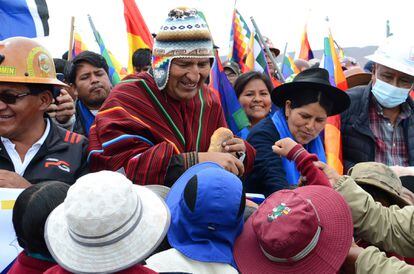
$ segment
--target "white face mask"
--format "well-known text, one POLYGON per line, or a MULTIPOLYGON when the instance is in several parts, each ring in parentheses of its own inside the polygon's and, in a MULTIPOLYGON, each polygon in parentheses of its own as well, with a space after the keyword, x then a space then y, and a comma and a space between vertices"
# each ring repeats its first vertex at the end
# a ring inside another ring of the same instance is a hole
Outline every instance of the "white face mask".
POLYGON ((379 104, 386 108, 392 108, 397 106, 403 103, 407 100, 409 93, 410 89, 396 87, 392 85, 380 80, 377 78, 372 88, 372 92, 379 104))

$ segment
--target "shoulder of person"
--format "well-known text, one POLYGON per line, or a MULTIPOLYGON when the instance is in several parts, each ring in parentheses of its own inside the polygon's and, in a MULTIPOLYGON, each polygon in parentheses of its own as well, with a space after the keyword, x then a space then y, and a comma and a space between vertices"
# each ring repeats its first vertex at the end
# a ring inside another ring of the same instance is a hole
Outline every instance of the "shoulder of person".
POLYGON ((350 98, 352 103, 353 100, 357 100, 361 98, 365 93, 368 88, 369 90, 371 86, 369 85, 365 85, 361 86, 358 86, 348 89, 346 92, 350 98))
POLYGON ((277 137, 278 138, 272 141, 275 141, 281 138, 275 126, 271 117, 272 116, 267 116, 258 123, 253 127, 250 130, 250 132, 247 138, 248 142, 251 138, 255 138, 255 136, 270 136, 273 138, 277 137))
POLYGON ((67 130, 56 125, 51 128, 52 131, 53 129, 53 134, 54 134, 58 135, 53 137, 54 138, 59 138, 62 142, 70 144, 78 144, 83 145, 84 143, 88 143, 88 139, 83 135, 78 133, 67 130))
MULTIPOLYGON (((369 104, 366 100, 370 100, 371 85, 365 85, 363 86, 357 86, 347 90, 346 92, 348 95, 350 99, 350 105, 348 109, 344 111, 341 115, 341 116, 343 120, 345 116, 347 117, 351 115, 358 114, 359 116, 359 111, 358 109, 362 108, 364 106, 368 106, 369 104)), ((368 109, 364 110, 368 112, 368 109)))

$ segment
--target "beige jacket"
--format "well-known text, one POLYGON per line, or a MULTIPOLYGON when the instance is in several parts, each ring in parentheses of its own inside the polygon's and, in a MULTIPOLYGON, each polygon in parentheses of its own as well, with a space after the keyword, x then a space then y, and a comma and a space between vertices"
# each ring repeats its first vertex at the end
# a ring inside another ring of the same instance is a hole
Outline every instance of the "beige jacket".
POLYGON ((365 249, 358 257, 356 264, 356 273, 373 274, 389 274, 393 273, 404 274, 414 273, 414 266, 408 264, 402 261, 395 257, 388 258, 385 253, 380 251, 377 247, 371 246, 365 249))
MULTIPOLYGON (((347 176, 342 176, 335 186, 336 190, 343 195, 351 208, 355 231, 359 237, 387 251, 394 252, 406 257, 414 257, 414 206, 407 206, 401 209, 397 206, 392 206, 388 208, 384 207, 379 203, 375 202, 370 195, 357 185, 351 177, 347 176)), ((409 266, 406 263, 395 258, 388 258, 375 247, 369 247, 361 253, 356 262, 357 273, 414 273, 414 266, 409 266)))

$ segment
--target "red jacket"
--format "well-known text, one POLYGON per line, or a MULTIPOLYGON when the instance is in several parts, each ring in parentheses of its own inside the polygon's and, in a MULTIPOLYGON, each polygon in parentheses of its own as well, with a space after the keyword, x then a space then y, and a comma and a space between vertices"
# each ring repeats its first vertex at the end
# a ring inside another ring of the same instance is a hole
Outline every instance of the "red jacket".
POLYGON ((332 187, 327 177, 322 170, 314 166, 313 162, 319 160, 317 156, 309 153, 304 149, 302 145, 298 144, 290 150, 287 156, 288 159, 295 161, 297 168, 301 175, 306 177, 306 185, 320 185, 325 186, 332 187))
POLYGON ((16 260, 11 268, 8 273, 9 274, 40 274, 47 270, 48 269, 56 265, 56 263, 41 260, 27 256, 23 250, 18 256, 16 260))

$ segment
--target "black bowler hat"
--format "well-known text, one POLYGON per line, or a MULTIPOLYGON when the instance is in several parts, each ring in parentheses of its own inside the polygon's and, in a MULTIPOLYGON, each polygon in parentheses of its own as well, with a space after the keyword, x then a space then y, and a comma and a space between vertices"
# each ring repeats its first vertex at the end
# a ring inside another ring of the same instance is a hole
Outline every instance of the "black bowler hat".
POLYGON ((329 79, 329 74, 327 70, 320 68, 311 68, 301 72, 294 78, 292 82, 283 84, 274 89, 271 96, 273 103, 280 107, 284 107, 286 100, 292 99, 292 93, 303 92, 308 92, 321 91, 333 104, 332 109, 328 116, 336 115, 346 110, 350 104, 349 96, 343 91, 331 85, 329 79))

